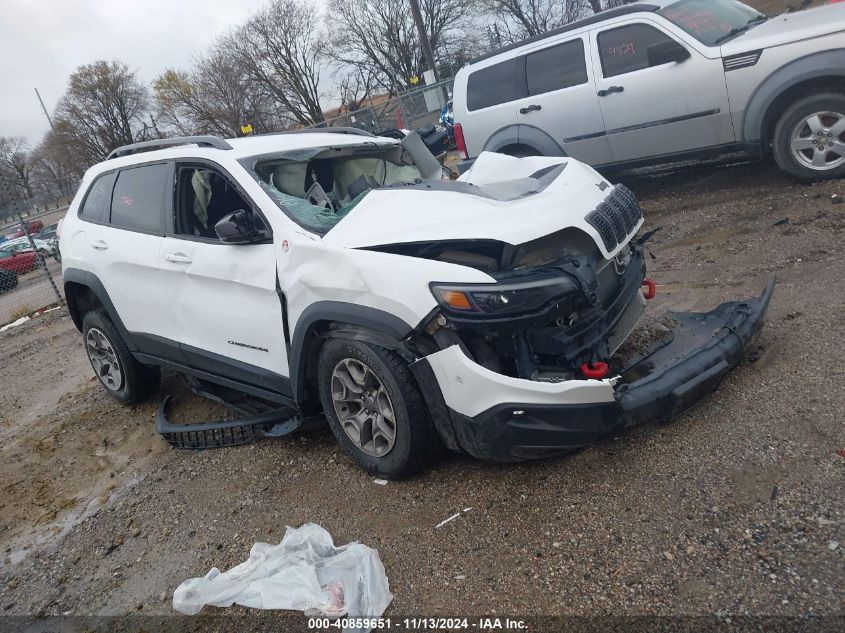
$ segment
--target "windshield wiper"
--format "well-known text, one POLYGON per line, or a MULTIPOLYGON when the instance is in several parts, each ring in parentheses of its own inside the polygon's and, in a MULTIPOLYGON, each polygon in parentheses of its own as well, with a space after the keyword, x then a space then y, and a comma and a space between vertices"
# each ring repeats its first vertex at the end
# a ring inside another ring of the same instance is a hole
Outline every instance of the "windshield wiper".
POLYGON ((720 44, 727 40, 735 37, 749 30, 753 27, 769 20, 768 16, 760 15, 750 20, 745 24, 741 26, 735 27, 727 33, 716 40, 715 39, 714 45, 720 44))

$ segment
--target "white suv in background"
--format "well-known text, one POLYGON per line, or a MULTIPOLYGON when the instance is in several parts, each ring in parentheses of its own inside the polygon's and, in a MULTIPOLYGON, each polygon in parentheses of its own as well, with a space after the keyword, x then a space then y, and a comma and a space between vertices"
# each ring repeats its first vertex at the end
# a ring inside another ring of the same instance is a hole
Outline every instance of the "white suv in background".
POLYGON ((492 53, 463 68, 456 76, 453 103, 457 145, 468 159, 488 150, 516 155, 571 156, 596 167, 632 167, 743 152, 760 158, 772 152, 780 168, 807 181, 845 176, 845 2, 770 18, 736 0, 658 0, 638 2, 602 13, 492 53))
MULTIPOLYGON (((357 131, 339 129, 227 140, 203 136, 155 141, 121 148, 88 171, 65 219, 60 238, 65 296, 94 370, 108 393, 127 404, 148 397, 157 388, 161 366, 183 373, 206 392, 223 389, 286 408, 288 417, 324 414, 340 444, 368 471, 389 477, 404 476, 426 465, 441 444, 483 458, 510 461, 553 455, 585 445, 620 428, 655 419, 669 420, 715 389, 762 326, 772 287, 759 298, 725 304, 706 314, 674 313, 674 326, 641 357, 621 361, 614 355, 635 327, 655 286, 646 277, 642 244, 633 238, 644 222, 634 194, 573 159, 535 157, 522 159, 486 152, 459 181, 444 180, 442 168, 414 133, 400 142, 357 131)), ((185 435, 233 433, 232 422, 188 427, 185 435)))

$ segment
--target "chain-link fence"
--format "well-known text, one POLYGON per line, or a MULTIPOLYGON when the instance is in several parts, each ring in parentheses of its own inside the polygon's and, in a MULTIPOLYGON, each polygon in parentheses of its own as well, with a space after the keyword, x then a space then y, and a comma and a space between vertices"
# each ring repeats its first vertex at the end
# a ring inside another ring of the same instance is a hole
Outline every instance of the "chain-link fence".
POLYGON ((39 200, 37 205, 32 200, 24 202, 14 202, 2 211, 0 223, 0 327, 64 303, 61 287, 61 267, 56 226, 68 208, 60 205, 61 201, 48 203, 39 200))
POLYGON ((328 119, 311 127, 353 127, 375 133, 394 128, 414 129, 438 120, 440 112, 450 98, 454 79, 447 79, 434 84, 412 89, 394 97, 374 98, 369 106, 364 108, 328 119))

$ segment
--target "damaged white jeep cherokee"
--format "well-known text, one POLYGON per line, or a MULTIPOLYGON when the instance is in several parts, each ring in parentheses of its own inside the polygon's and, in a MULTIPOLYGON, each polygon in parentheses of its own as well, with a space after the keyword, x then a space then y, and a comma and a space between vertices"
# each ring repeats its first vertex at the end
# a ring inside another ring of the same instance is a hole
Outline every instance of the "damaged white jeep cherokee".
POLYGON ((595 170, 571 158, 517 158, 485 152, 459 181, 444 180, 442 168, 414 135, 399 143, 355 130, 339 129, 227 140, 192 136, 123 147, 88 171, 64 221, 61 238, 65 295, 94 370, 109 393, 122 402, 137 402, 155 391, 161 366, 184 373, 195 390, 253 414, 245 420, 179 426, 168 423, 161 408, 157 429, 180 447, 224 446, 248 440, 259 426, 271 434, 284 434, 322 411, 342 447, 369 472, 393 478, 422 469, 441 445, 482 458, 505 461, 539 458, 579 448, 619 429, 651 420, 668 421, 714 390, 761 329, 773 284, 760 297, 725 304, 708 313, 672 313, 670 326, 636 356, 620 361, 614 355, 633 331, 655 286, 646 278, 642 240, 634 240, 644 221, 635 197, 626 187, 609 185, 595 170))

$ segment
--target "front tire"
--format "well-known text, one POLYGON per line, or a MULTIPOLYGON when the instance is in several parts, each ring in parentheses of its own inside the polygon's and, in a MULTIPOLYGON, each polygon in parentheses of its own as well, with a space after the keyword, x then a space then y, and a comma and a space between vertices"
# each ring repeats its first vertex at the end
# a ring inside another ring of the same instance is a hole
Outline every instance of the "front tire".
POLYGON ((319 358, 318 381, 322 405, 331 430, 347 454, 369 473, 391 479, 406 477, 423 469, 438 451, 440 442, 424 400, 406 362, 396 353, 381 347, 357 341, 334 339, 324 345, 319 358))
POLYGON ((143 401, 157 389, 160 381, 160 370, 156 367, 147 367, 135 360, 109 317, 103 311, 98 310, 86 313, 83 321, 83 339, 86 353, 97 377, 109 395, 117 400, 126 404, 133 404, 143 401))
POLYGON ((823 93, 801 99, 786 110, 776 125, 772 146, 775 160, 782 170, 802 180, 815 181, 845 177, 845 95, 837 93, 823 93))

